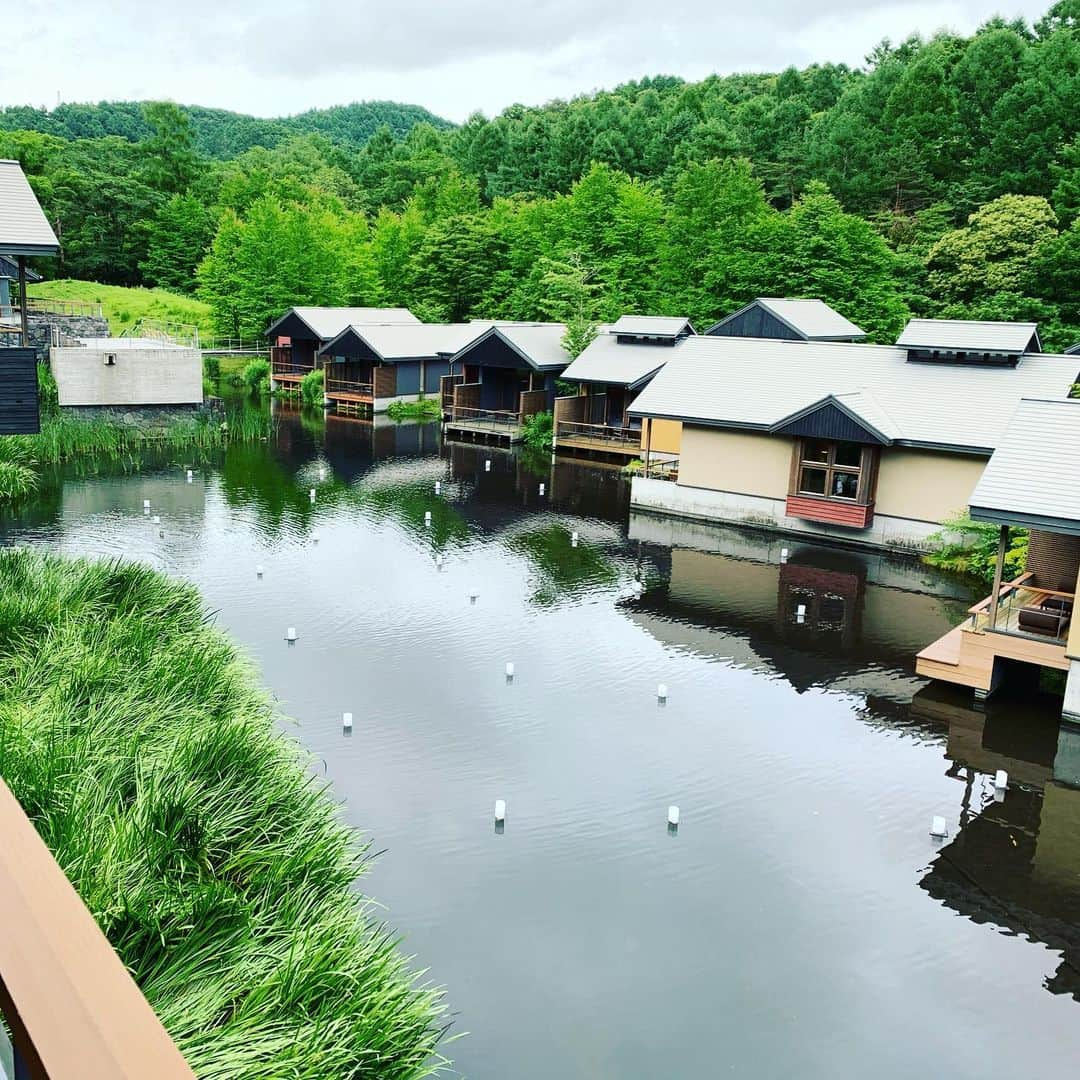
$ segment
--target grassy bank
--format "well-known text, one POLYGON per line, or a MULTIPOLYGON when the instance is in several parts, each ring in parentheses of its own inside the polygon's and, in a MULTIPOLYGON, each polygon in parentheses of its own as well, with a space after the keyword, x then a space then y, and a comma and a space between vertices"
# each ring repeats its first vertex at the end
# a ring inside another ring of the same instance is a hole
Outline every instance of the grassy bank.
POLYGON ((34 552, 7 550, 0 560, 0 771, 200 1078, 402 1078, 428 1075, 441 1024, 439 995, 416 984, 388 932, 352 886, 367 856, 312 776, 312 760, 278 732, 279 716, 234 646, 211 624, 195 590, 139 565, 64 560, 34 552))
POLYGON ((125 287, 71 279, 59 279, 30 285, 28 291, 31 296, 101 304, 112 334, 118 335, 142 318, 148 318, 197 325, 201 334, 212 335, 209 306, 197 299, 163 290, 137 287, 125 287))
POLYGON ((387 408, 387 416, 396 422, 411 420, 426 422, 438 420, 441 416, 441 407, 437 398, 427 397, 414 401, 394 401, 387 408))

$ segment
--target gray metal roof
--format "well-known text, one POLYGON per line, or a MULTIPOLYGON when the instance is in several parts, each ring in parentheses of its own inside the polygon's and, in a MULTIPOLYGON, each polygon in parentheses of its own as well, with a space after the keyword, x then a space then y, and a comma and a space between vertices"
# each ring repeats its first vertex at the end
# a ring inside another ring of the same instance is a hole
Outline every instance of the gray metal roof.
POLYGON ((865 337, 865 332, 822 300, 814 298, 758 298, 709 328, 708 333, 737 317, 750 308, 759 305, 788 326, 805 340, 844 341, 865 337))
POLYGON ((617 322, 610 332, 599 334, 579 355, 563 373, 563 379, 620 385, 633 387, 660 369, 682 345, 666 344, 619 344, 616 335, 617 322))
POLYGON ((1077 374, 1077 358, 1038 353, 1024 355, 1016 367, 910 363, 905 350, 894 346, 701 336, 684 339, 670 360, 629 407, 633 415, 662 417, 715 426, 767 430, 832 394, 891 441, 987 453, 996 447, 1019 400, 1024 397, 1065 398, 1077 374))
POLYGON ((325 307, 302 306, 291 308, 268 328, 267 334, 272 333, 275 327, 290 315, 295 314, 322 340, 326 341, 338 335, 349 326, 376 323, 400 323, 417 324, 421 321, 406 308, 344 307, 325 307))
POLYGON ((18 161, 0 160, 0 253, 15 255, 56 255, 59 250, 59 243, 18 161))
POLYGON ((463 352, 489 336, 496 335, 501 338, 536 370, 563 370, 571 361, 571 357, 561 343, 566 331, 565 323, 530 323, 494 321, 487 324, 480 334, 463 346, 453 359, 458 359, 463 352))
POLYGON ((1026 352, 1034 338, 1038 349, 1037 323, 1000 322, 969 320, 912 319, 906 325, 897 342, 898 346, 906 348, 999 353, 1014 355, 1026 352))
POLYGON ((626 335, 643 336, 676 337, 686 332, 693 334, 693 328, 688 318, 684 317, 623 315, 610 327, 613 333, 626 335))
POLYGON ((1080 400, 1036 400, 1026 399, 1020 401, 1006 430, 970 498, 970 513, 973 519, 1080 534, 1080 400))
POLYGON ((348 327, 320 349, 322 354, 333 355, 338 342, 350 333, 361 339, 385 361, 428 358, 455 353, 486 330, 490 323, 429 324, 419 323, 377 323, 348 327))

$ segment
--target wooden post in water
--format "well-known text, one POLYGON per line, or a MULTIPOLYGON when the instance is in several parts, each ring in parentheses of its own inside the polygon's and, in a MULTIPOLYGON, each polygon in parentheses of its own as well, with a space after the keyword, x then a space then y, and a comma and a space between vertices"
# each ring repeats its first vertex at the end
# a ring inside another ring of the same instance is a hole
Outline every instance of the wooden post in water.
POLYGON ((20 296, 21 342, 23 347, 29 347, 27 303, 27 287, 25 255, 17 255, 17 261, 20 296))
POLYGON ((645 478, 649 478, 649 469, 651 453, 652 418, 648 416, 645 420, 646 428, 646 439, 645 456, 643 474, 645 478))

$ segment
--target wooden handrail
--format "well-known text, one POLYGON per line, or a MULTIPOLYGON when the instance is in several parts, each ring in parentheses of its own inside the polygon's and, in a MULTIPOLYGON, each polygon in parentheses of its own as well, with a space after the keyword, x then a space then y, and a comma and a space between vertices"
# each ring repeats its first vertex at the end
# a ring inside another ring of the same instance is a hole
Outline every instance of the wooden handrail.
POLYGON ((194 1074, 5 783, 0 779, 0 963, 0 1007, 13 1035, 14 1044, 31 1080, 191 1080, 194 1074))
MULTIPOLYGON (((1025 587, 1027 581, 1035 576, 1033 571, 1028 571, 1012 581, 1002 584, 999 599, 1004 597, 1021 588, 1025 587)), ((968 614, 973 615, 982 614, 989 611, 993 598, 993 594, 968 609, 968 614)))

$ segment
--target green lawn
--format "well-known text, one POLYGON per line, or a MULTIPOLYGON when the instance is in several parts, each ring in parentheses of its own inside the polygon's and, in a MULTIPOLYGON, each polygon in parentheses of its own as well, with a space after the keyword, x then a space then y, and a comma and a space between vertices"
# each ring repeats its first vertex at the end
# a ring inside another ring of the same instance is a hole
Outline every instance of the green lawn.
POLYGON ((199 300, 160 289, 115 286, 71 279, 61 279, 29 285, 30 296, 88 302, 100 302, 112 334, 118 335, 143 317, 197 325, 202 335, 212 334, 209 306, 199 300))

